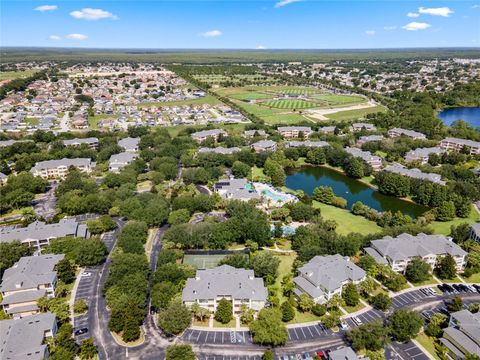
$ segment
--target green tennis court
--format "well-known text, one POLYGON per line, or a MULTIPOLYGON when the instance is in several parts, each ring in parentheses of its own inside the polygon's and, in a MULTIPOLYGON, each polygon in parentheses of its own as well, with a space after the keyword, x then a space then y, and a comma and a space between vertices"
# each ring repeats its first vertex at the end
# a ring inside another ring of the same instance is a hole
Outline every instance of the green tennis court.
POLYGON ((210 269, 216 267, 222 259, 230 254, 202 255, 185 254, 183 258, 183 263, 190 265, 198 269, 210 269))

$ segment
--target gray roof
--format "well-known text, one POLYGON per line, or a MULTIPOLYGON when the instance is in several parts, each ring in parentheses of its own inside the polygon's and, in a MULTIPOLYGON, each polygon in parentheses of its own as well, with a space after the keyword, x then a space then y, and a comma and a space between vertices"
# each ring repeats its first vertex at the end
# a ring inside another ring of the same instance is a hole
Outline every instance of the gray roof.
POLYGON ((368 248, 364 248, 365 253, 369 255, 374 258, 375 261, 379 264, 388 264, 388 261, 378 252, 374 249, 370 247, 366 247, 368 248))
POLYGON ((478 235, 476 236, 480 236, 480 223, 478 222, 471 224, 471 228, 474 233, 478 235))
POLYGON ((221 134, 225 136, 228 133, 222 129, 214 129, 210 130, 206 130, 197 132, 191 134, 192 138, 200 138, 212 136, 217 136, 221 134))
POLYGON ((384 136, 382 135, 370 135, 366 136, 361 136, 359 139, 359 141, 363 142, 367 142, 380 141, 384 140, 384 136))
POLYGON ((5 147, 10 146, 16 143, 28 142, 32 142, 34 140, 27 139, 23 139, 21 140, 4 140, 0 141, 0 147, 5 147))
POLYGON ((259 136, 265 136, 266 134, 265 130, 248 130, 244 131, 244 136, 251 137, 251 136, 255 136, 255 133, 258 133, 259 136))
POLYGON ((129 152, 123 152, 121 153, 112 155, 109 160, 109 166, 116 165, 122 165, 124 166, 131 163, 132 162, 138 157, 138 154, 129 152))
POLYGON ((460 310, 462 311, 455 312, 451 314, 451 320, 456 322, 457 326, 466 334, 480 344, 480 312, 474 313, 469 312, 471 311, 465 310, 460 310))
POLYGON ((393 163, 395 164, 387 165, 383 170, 398 174, 413 178, 424 180, 436 183, 442 185, 447 184, 441 180, 441 175, 433 173, 426 173, 417 168, 409 169, 402 165, 397 163, 393 163))
POLYGON ((287 145, 289 146, 287 147, 303 147, 301 146, 308 147, 324 147, 329 146, 329 143, 328 143, 324 141, 312 141, 309 140, 305 141, 289 141, 287 145))
POLYGON ((46 290, 44 289, 40 289, 38 290, 26 291, 22 291, 14 292, 13 294, 3 297, 1 305, 10 304, 14 304, 32 301, 35 301, 42 297, 46 295, 46 290))
POLYGON ((414 137, 426 138, 425 134, 415 131, 407 129, 397 128, 393 128, 388 131, 390 132, 395 132, 405 136, 414 137))
POLYGON ((310 132, 312 131, 311 127, 303 126, 284 126, 276 128, 279 132, 283 132, 296 131, 310 132))
POLYGON ((345 281, 358 281, 364 278, 366 275, 365 271, 348 260, 348 257, 344 257, 338 254, 334 255, 322 256, 316 256, 306 264, 299 269, 299 274, 310 282, 316 287, 320 286, 329 291, 333 291, 341 287, 345 281))
MULTIPOLYGON (((457 352, 454 350, 460 349, 455 345, 457 344, 463 349, 469 353, 472 354, 480 355, 480 346, 473 341, 469 336, 462 331, 456 328, 452 327, 448 327, 443 330, 443 336, 442 340, 447 340, 447 342, 442 341, 448 349, 452 349, 452 352, 457 352), (453 342, 449 340, 453 338, 453 342)), ((480 326, 478 323, 477 326, 480 326)))
POLYGON ((223 295, 227 296, 231 296, 235 299, 249 299, 259 301, 267 301, 267 291, 261 278, 255 278, 253 270, 238 269, 228 265, 223 265, 212 269, 200 270, 196 271, 196 277, 187 279, 185 287, 182 293, 182 301, 194 301, 198 299, 213 299, 223 295))
POLYGON ((445 150, 438 147, 432 147, 428 148, 418 148, 414 150, 411 150, 406 153, 405 158, 416 158, 414 159, 427 157, 431 154, 437 154, 439 155, 445 152, 445 150))
POLYGON ((45 332, 56 330, 56 323, 55 314, 46 312, 16 320, 5 320, 1 321, 0 332, 2 342, 0 342, 0 360, 39 360, 43 359, 48 345, 44 344, 45 332))
POLYGON ((0 289, 3 292, 19 290, 36 289, 39 285, 46 284, 50 284, 56 279, 57 275, 56 271, 54 269, 57 263, 64 258, 65 255, 61 254, 48 254, 44 255, 23 257, 9 269, 5 270, 2 279, 2 283, 0 289))
POLYGON ((365 123, 361 122, 359 123, 353 123, 352 126, 355 129, 361 129, 365 128, 366 130, 375 131, 376 129, 376 128, 373 124, 369 123, 365 123))
POLYGON ((223 147, 209 148, 203 147, 201 148, 200 148, 198 152, 201 153, 213 153, 226 155, 230 155, 240 151, 240 148, 236 147, 227 148, 223 147))
POLYGON ((118 141, 118 145, 123 148, 127 151, 135 151, 138 147, 138 143, 139 145, 140 138, 136 138, 126 137, 128 138, 124 138, 118 141))
POLYGON ((330 360, 357 360, 359 359, 353 349, 349 347, 344 347, 336 350, 330 351, 329 356, 330 360))
POLYGON ((93 144, 98 143, 99 139, 95 137, 92 137, 88 138, 78 138, 66 140, 63 140, 63 144, 66 146, 77 146, 83 144, 93 144))
POLYGON ((327 133, 333 133, 335 130, 336 126, 323 126, 325 127, 321 127, 317 130, 320 132, 327 133))
POLYGON ((382 160, 381 158, 372 154, 371 152, 367 151, 363 151, 360 149, 352 147, 348 147, 344 149, 346 152, 354 157, 360 158, 366 162, 379 161, 381 162, 382 160))
POLYGON ((0 173, 0 180, 3 180, 8 178, 8 176, 1 172, 0 173))
POLYGON ((248 180, 243 178, 244 179, 230 179, 220 180, 214 184, 214 191, 219 192, 221 196, 230 199, 239 199, 244 200, 255 199, 259 199, 262 197, 255 191, 247 189, 248 180))
POLYGON ((276 142, 271 140, 263 140, 256 142, 252 144, 252 147, 262 148, 266 148, 267 149, 276 146, 276 142))
POLYGON ((60 166, 64 166, 68 167, 73 166, 78 167, 82 166, 85 167, 89 166, 93 166, 93 162, 88 158, 76 158, 72 159, 64 158, 57 160, 49 160, 37 162, 34 167, 31 168, 31 172, 39 171, 56 168, 60 166))
POLYGON ((456 138, 446 138, 442 140, 443 141, 453 143, 455 143, 459 145, 464 145, 470 147, 480 148, 480 142, 466 139, 456 138))
POLYGON ((77 222, 75 218, 63 218, 58 223, 48 224, 40 221, 36 221, 30 224, 26 227, 6 227, 0 228, 0 242, 11 242, 17 240, 21 242, 31 240, 42 240, 68 236, 87 237, 87 229, 85 225, 77 222))
POLYGON ((453 256, 464 256, 468 254, 460 247, 452 241, 448 240, 445 235, 428 235, 421 233, 415 236, 405 233, 403 233, 394 238, 390 236, 386 236, 381 239, 371 241, 372 247, 383 257, 389 257, 392 261, 399 260, 403 260, 414 257, 423 257, 430 254, 439 255, 444 255, 449 254, 453 256))

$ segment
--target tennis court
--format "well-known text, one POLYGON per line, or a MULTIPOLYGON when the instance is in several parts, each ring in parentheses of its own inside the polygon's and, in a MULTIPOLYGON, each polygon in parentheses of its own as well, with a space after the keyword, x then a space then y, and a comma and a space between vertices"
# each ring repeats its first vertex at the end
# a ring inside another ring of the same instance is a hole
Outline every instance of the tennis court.
MULTIPOLYGON (((190 265, 198 269, 210 269, 216 267, 222 259, 229 255, 228 252, 224 254, 185 254, 183 258, 183 263, 190 265)), ((249 256, 246 253, 245 256, 249 256)))

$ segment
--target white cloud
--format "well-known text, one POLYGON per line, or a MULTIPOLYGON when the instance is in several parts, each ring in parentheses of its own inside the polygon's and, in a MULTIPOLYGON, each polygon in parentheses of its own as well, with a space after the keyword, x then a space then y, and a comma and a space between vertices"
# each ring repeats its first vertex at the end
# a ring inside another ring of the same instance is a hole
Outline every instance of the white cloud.
POLYGON ((61 40, 61 37, 57 35, 50 35, 49 37, 49 41, 50 40, 56 41, 61 40))
POLYGON ((201 36, 206 37, 217 37, 222 35, 222 32, 218 30, 212 30, 200 34, 201 36))
POLYGON ((421 7, 418 9, 418 13, 422 14, 426 14, 436 16, 438 16, 447 17, 454 12, 448 7, 430 8, 421 7))
POLYGON ((66 35, 67 40, 68 39, 77 40, 83 40, 87 39, 87 36, 83 34, 74 33, 72 34, 66 35))
POLYGON ((386 26, 385 25, 384 30, 389 31, 396 30, 397 28, 397 26, 386 26))
POLYGON ((80 10, 73 11, 69 14, 73 17, 77 19, 92 20, 108 19, 117 20, 118 18, 117 16, 107 11, 100 9, 86 8, 84 8, 80 10))
POLYGON ((416 18, 420 16, 420 14, 414 12, 410 12, 406 15, 411 18, 416 18))
POLYGON ((480 8, 480 5, 478 4, 476 4, 472 6, 472 9, 480 8))
POLYGON ((430 27, 431 27, 431 25, 427 23, 415 22, 411 22, 402 27, 402 28, 406 30, 411 31, 424 30, 430 27))
POLYGON ((256 48, 257 49, 261 50, 262 49, 266 49, 266 47, 262 45, 257 45, 256 48))
POLYGON ((42 12, 57 10, 58 8, 58 6, 56 5, 43 5, 36 7, 34 10, 42 12))
POLYGON ((283 7, 292 3, 299 2, 303 0, 282 0, 278 2, 273 6, 276 8, 278 8, 283 7))
POLYGON ((376 33, 376 31, 374 30, 369 30, 365 31, 365 34, 371 36, 375 35, 376 33))

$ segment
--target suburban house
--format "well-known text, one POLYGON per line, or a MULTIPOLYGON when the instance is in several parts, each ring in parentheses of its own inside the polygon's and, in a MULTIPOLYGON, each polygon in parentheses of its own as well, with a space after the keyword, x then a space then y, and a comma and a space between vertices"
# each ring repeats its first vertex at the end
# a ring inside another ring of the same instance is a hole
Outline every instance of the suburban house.
POLYGON ((372 167, 374 171, 378 171, 382 168, 383 164, 382 165, 382 160, 383 159, 378 156, 371 154, 371 152, 367 151, 363 151, 360 149, 352 147, 348 147, 344 149, 346 152, 354 157, 362 159, 364 161, 372 167))
POLYGON ((218 302, 223 298, 232 302, 233 314, 238 314, 241 310, 241 305, 244 304, 254 310, 260 310, 265 306, 267 299, 267 291, 262 278, 255 278, 253 270, 238 269, 228 265, 223 265, 212 269, 200 270, 196 272, 195 278, 188 278, 182 293, 182 300, 186 306, 191 306, 194 302, 213 312, 216 310, 218 302))
POLYGON ((92 169, 96 164, 88 158, 78 158, 72 159, 64 158, 59 160, 49 160, 38 162, 31 168, 30 172, 35 176, 39 176, 45 179, 52 179, 65 178, 68 173, 70 167, 74 167, 82 172, 89 173, 93 170, 92 169))
POLYGON ((241 149, 237 147, 233 147, 229 148, 221 147, 211 148, 203 147, 198 150, 198 153, 210 153, 227 155, 231 155, 237 152, 241 151, 241 149))
POLYGON ((465 267, 468 253, 444 235, 428 235, 421 233, 415 236, 406 233, 402 233, 396 237, 386 236, 381 239, 371 241, 371 246, 364 249, 367 254, 371 256, 380 264, 385 264, 390 266, 395 272, 404 273, 409 262, 416 258, 420 258, 434 268, 437 262, 446 255, 450 255, 455 259, 457 271, 462 271, 465 267))
POLYGON ((480 223, 476 222, 478 223, 474 223, 471 225, 470 238, 475 241, 480 242, 480 223))
POLYGON ((67 147, 78 147, 84 144, 88 145, 90 148, 95 149, 99 146, 99 142, 98 138, 94 137, 90 137, 88 138, 78 138, 67 140, 63 140, 63 145, 67 147))
POLYGON ((57 223, 49 224, 39 221, 34 222, 25 227, 19 227, 9 226, 0 228, 0 243, 9 243, 14 241, 18 241, 31 247, 38 251, 49 244, 50 240, 61 237, 65 237, 67 236, 89 238, 89 233, 86 225, 78 222, 73 218, 64 218, 57 223))
POLYGON ((117 173, 126 166, 133 162, 138 156, 138 154, 133 152, 123 152, 121 153, 112 155, 109 160, 109 171, 112 172, 117 173))
POLYGON ((318 148, 330 146, 328 142, 322 141, 312 141, 309 140, 305 141, 289 141, 286 145, 286 147, 290 147, 294 148, 301 147, 318 148))
POLYGON ((260 199, 261 197, 253 188, 249 187, 249 182, 245 179, 230 179, 226 179, 220 180, 214 184, 213 190, 217 193, 222 197, 226 199, 231 199, 244 201, 248 201, 252 199, 260 199))
POLYGON ((275 141, 269 140, 261 140, 251 145, 251 148, 257 153, 269 151, 276 151, 277 147, 277 143, 275 141))
POLYGON ((139 150, 139 146, 140 138, 134 138, 128 137, 122 139, 118 141, 118 145, 123 148, 126 152, 134 153, 138 151, 139 150))
POLYGON ((426 139, 426 135, 422 133, 411 130, 399 128, 393 128, 389 130, 388 129, 388 133, 389 137, 394 138, 402 136, 406 136, 416 140, 426 139))
POLYGON ((384 136, 382 135, 369 135, 367 136, 361 136, 357 141, 357 145, 363 145, 364 143, 378 141, 382 141, 384 140, 384 136))
POLYGON ((450 314, 449 326, 443 330, 443 336, 439 341, 449 350, 448 355, 454 359, 465 359, 467 354, 480 356, 480 312, 472 313, 467 310, 462 310, 450 314))
POLYGON ((5 320, 1 321, 0 332, 0 337, 2 340, 0 343, 0 360, 18 360, 22 359, 35 360, 41 360, 49 357, 49 352, 46 339, 54 337, 57 331, 57 327, 55 314, 48 312, 39 314, 26 318, 5 320))
POLYGON ((446 150, 461 151, 464 147, 470 151, 468 152, 472 155, 480 154, 480 142, 465 139, 457 138, 444 138, 440 143, 441 148, 446 150))
POLYGON ((228 136, 227 132, 221 129, 213 129, 211 130, 206 130, 198 132, 192 133, 191 135, 192 139, 196 141, 201 142, 209 138, 213 138, 216 142, 220 136, 224 137, 228 136))
POLYGON ((281 136, 285 138, 297 138, 303 135, 303 137, 308 138, 313 132, 311 128, 312 127, 300 126, 288 126, 284 127, 278 127, 278 129, 277 129, 281 136))
POLYGON ((392 165, 387 165, 383 170, 394 173, 412 178, 417 179, 428 181, 441 185, 446 185, 446 182, 441 180, 441 175, 433 173, 425 173, 418 169, 417 168, 409 169, 402 165, 397 163, 390 164, 392 165))
POLYGON ((266 134, 265 130, 246 130, 245 132, 244 130, 243 136, 247 138, 256 137, 254 136, 266 137, 267 134, 266 134))
POLYGON ((432 147, 430 148, 419 148, 412 150, 408 151, 405 156, 405 162, 420 161, 422 165, 423 164, 427 163, 430 155, 433 154, 439 155, 444 154, 446 150, 443 149, 438 147, 432 147))
POLYGON ((336 254, 337 255, 320 256, 316 256, 306 264, 298 269, 298 276, 293 279, 296 286, 294 293, 298 296, 304 293, 308 294, 317 303, 323 304, 327 302, 336 294, 341 294, 343 286, 350 282, 357 284, 366 279, 366 272, 355 264, 349 261, 349 258, 336 254))
POLYGON ((356 132, 363 131, 361 130, 372 131, 376 131, 377 129, 373 124, 369 123, 353 123, 351 126, 351 131, 356 132))
POLYGON ((63 254, 60 255, 48 254, 47 255, 31 256, 23 257, 11 267, 5 270, 0 288, 2 296, 2 300, 1 304, 6 314, 11 315, 16 319, 35 314, 40 311, 37 305, 37 299, 45 296, 50 297, 54 297, 55 287, 58 279, 56 270, 54 270, 57 263, 64 258, 63 254))

